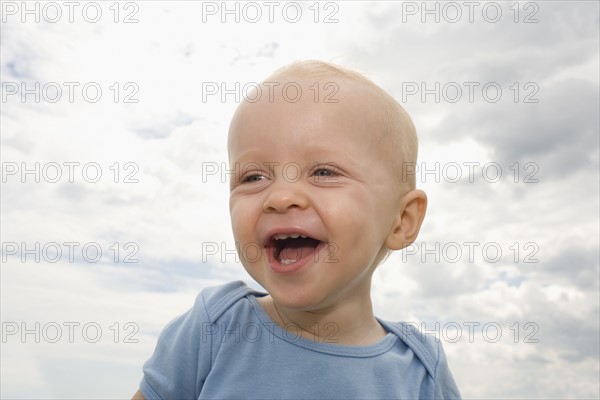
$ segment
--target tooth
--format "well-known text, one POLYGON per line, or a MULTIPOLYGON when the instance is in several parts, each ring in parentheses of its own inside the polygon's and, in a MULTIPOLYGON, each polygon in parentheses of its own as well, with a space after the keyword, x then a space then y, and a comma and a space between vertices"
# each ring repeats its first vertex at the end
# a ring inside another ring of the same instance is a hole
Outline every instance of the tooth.
POLYGON ((299 260, 291 259, 283 259, 279 262, 282 264, 287 265, 297 262, 299 260))
POLYGON ((299 238, 297 237, 307 238, 307 236, 299 234, 300 233, 293 233, 291 234, 277 234, 273 236, 273 239, 276 240, 282 240, 290 238, 299 238))

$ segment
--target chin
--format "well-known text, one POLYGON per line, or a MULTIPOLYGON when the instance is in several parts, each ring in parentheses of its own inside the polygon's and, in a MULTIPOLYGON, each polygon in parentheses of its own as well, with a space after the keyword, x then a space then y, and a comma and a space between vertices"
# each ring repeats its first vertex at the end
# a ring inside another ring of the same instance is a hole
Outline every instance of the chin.
POLYGON ((314 311, 322 308, 322 304, 327 294, 322 293, 318 293, 313 289, 298 287, 293 288, 277 286, 279 287, 273 287, 267 289, 272 298, 279 304, 287 308, 304 311, 314 311))

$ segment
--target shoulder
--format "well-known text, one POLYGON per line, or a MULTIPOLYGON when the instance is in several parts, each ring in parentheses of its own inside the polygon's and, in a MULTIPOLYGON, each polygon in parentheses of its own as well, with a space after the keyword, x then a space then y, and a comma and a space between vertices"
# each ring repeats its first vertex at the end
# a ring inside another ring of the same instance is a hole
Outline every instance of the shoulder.
POLYGON ((205 380, 211 368, 215 352, 218 348, 219 340, 213 348, 212 337, 216 332, 211 327, 223 314, 242 298, 253 293, 260 293, 247 286, 244 282, 238 281, 222 285, 204 288, 198 295, 192 308, 174 319, 164 328, 160 335, 153 355, 144 365, 144 375, 140 387, 142 393, 145 398, 197 398, 202 389, 205 380))
POLYGON ((200 308, 207 318, 207 322, 213 323, 225 312, 241 299, 251 294, 262 294, 262 292, 251 288, 243 281, 234 281, 222 285, 209 287, 202 290, 196 299, 194 307, 200 308))
POLYGON ((420 361, 430 377, 433 385, 426 390, 427 395, 422 397, 433 398, 460 398, 460 394, 449 368, 445 353, 441 342, 439 338, 433 335, 423 333, 412 324, 401 322, 394 322, 382 321, 385 327, 401 339, 420 361))
MULTIPOLYGON (((214 323, 218 318, 242 298, 250 294, 259 292, 250 288, 243 281, 234 281, 223 285, 207 287, 198 294, 192 307, 168 323, 163 330, 159 339, 159 343, 162 347, 168 346, 176 348, 184 348, 179 345, 184 344, 190 348, 197 348, 200 342, 197 337, 202 335, 206 332, 203 328, 214 323)), ((206 338, 202 337, 202 342, 206 343, 206 338)))
POLYGON ((424 334, 417 329, 414 325, 402 322, 393 322, 383 321, 388 329, 402 340, 413 352, 420 360, 427 370, 430 375, 435 378, 436 370, 441 354, 441 345, 438 338, 434 336, 424 334))

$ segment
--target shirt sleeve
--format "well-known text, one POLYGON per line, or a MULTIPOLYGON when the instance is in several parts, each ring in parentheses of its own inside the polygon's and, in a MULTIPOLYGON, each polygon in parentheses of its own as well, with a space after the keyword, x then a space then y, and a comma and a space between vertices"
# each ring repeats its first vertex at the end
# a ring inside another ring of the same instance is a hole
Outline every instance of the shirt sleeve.
POLYGON ((461 399, 461 395, 450 371, 442 344, 439 341, 438 346, 438 361, 436 366, 434 386, 434 394, 433 398, 438 399, 461 399))
POLYGON ((202 296, 198 295, 193 308, 169 323, 160 334, 154 354, 143 366, 143 378, 140 384, 140 389, 145 399, 197 399, 209 370, 211 361, 210 352, 211 345, 209 334, 204 334, 211 328, 202 296))

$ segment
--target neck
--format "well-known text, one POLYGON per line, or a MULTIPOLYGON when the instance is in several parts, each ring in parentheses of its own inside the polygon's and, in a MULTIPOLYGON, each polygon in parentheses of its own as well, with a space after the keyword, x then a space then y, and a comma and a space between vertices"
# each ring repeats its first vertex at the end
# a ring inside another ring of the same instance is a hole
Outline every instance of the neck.
POLYGON ((315 310, 300 310, 288 308, 276 302, 270 295, 259 299, 269 316, 281 327, 295 334, 311 340, 326 343, 342 345, 369 345, 377 342, 385 336, 386 332, 375 318, 373 313, 369 290, 358 291, 331 306, 315 310))

